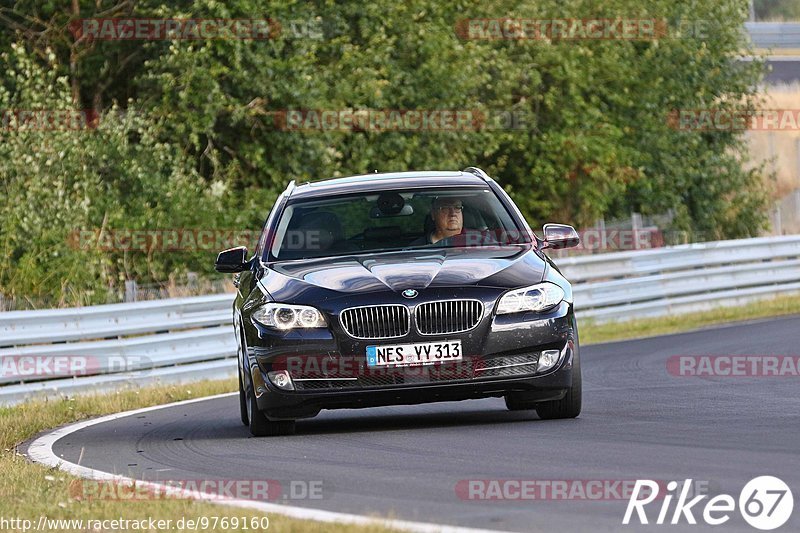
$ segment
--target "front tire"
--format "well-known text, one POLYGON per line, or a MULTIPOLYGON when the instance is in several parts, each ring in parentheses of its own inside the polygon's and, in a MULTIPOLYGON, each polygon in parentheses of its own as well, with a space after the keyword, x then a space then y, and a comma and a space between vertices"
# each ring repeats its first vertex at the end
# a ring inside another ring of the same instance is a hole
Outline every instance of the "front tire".
POLYGON ((509 411, 535 410, 541 419, 558 419, 575 418, 580 414, 582 406, 582 379, 579 358, 576 354, 574 358, 572 377, 572 385, 561 399, 555 400, 541 401, 523 392, 513 392, 505 395, 505 404, 509 411))
POLYGON ((237 320, 234 328, 237 339, 237 370, 239 390, 239 397, 240 417, 242 422, 245 426, 249 426, 249 421, 245 383, 242 368, 245 368, 246 353, 245 340, 238 327, 239 323, 237 320))
POLYGON ((513 392, 505 395, 505 403, 508 410, 513 411, 517 411, 532 410, 536 408, 537 403, 541 403, 539 401, 534 399, 532 400, 525 397, 525 393, 517 393, 513 392))
POLYGON ((242 378, 241 371, 238 372, 239 393, 239 397, 240 415, 242 423, 246 426, 249 426, 249 419, 246 394, 244 387, 242 383, 242 378))
POLYGON ((252 380, 249 380, 245 391, 246 399, 246 413, 249 423, 249 429, 252 435, 258 437, 273 436, 292 435, 295 431, 295 421, 291 420, 271 421, 259 410, 252 385, 252 380))
POLYGON ((535 406, 536 412, 541 419, 560 419, 575 418, 580 414, 582 407, 582 379, 579 358, 576 353, 574 360, 573 371, 572 375, 573 379, 572 386, 568 389, 566 394, 562 399, 550 401, 542 402, 535 406))

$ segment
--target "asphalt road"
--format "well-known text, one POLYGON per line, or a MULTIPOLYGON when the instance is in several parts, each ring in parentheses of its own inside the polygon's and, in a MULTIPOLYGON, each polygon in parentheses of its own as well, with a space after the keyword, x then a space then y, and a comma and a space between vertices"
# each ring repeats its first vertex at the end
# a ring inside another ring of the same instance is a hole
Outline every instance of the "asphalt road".
MULTIPOLYGON (((87 428, 56 442, 55 454, 93 468, 150 480, 219 479, 279 479, 286 497, 290 482, 322 482, 321 499, 285 499, 290 504, 350 513, 388 515, 401 519, 513 531, 754 531, 735 510, 725 526, 653 526, 661 503, 648 505, 651 526, 621 524, 628 500, 612 499, 595 502, 577 499, 508 501, 463 499, 457 490, 460 480, 566 480, 574 487, 573 480, 695 479, 712 494, 727 493, 737 498, 746 481, 761 475, 777 475, 793 488, 796 505, 791 519, 779 531, 800 531, 800 377, 678 377, 667 372, 666 361, 671 355, 800 355, 800 317, 789 317, 650 339, 583 347, 582 356, 585 393, 583 414, 576 420, 540 421, 534 413, 509 413, 500 399, 343 411, 324 411, 318 418, 298 422, 295 437, 253 439, 238 418, 238 399, 234 396, 164 409, 87 428)), ((701 524, 703 501, 693 513, 701 524)))
POLYGON ((768 60, 771 70, 766 76, 765 80, 769 83, 775 84, 780 83, 793 83, 800 82, 800 58, 790 58, 781 60, 772 58, 768 60))

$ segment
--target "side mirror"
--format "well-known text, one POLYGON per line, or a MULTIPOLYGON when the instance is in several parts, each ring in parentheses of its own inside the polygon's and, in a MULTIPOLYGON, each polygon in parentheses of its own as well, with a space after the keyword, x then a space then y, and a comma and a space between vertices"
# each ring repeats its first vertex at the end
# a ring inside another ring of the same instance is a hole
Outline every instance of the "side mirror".
POLYGON ((237 273, 248 269, 248 263, 246 258, 247 254, 247 247, 237 247, 222 251, 219 253, 215 263, 215 270, 221 273, 237 273))
POLYGON ((577 232, 572 226, 560 224, 546 224, 543 226, 544 238, 544 244, 543 248, 556 249, 562 249, 574 247, 580 244, 580 238, 577 232))

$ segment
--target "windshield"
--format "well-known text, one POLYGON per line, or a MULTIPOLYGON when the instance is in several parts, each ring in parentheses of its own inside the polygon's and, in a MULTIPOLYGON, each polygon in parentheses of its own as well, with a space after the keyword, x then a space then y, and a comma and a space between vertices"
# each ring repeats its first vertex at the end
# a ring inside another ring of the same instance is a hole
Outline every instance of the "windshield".
POLYGON ((464 188, 454 189, 432 188, 375 192, 321 199, 297 200, 288 204, 277 225, 270 252, 271 260, 291 260, 355 254, 374 253, 412 249, 454 247, 483 247, 516 244, 530 241, 494 193, 489 188, 464 188))

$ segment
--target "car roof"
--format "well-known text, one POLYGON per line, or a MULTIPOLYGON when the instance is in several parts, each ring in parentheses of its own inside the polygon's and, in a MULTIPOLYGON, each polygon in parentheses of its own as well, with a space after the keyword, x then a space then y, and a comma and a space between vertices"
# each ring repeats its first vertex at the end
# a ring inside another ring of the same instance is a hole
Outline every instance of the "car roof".
POLYGON ((466 187, 487 186, 487 181, 477 175, 470 172, 458 171, 414 171, 410 172, 377 173, 338 178, 302 184, 295 187, 291 192, 291 198, 306 198, 341 194, 388 190, 404 188, 462 186, 466 187))

